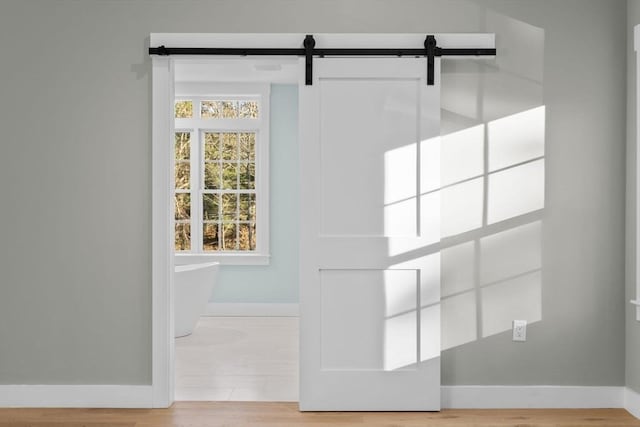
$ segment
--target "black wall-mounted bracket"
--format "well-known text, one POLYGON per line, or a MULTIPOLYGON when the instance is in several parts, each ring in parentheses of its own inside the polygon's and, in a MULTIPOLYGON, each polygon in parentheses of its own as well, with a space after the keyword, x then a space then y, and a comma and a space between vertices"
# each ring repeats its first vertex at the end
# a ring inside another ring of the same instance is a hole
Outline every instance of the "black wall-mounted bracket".
POLYGON ((434 85, 435 79, 435 59, 437 46, 437 42, 434 35, 428 35, 425 40, 424 44, 425 50, 425 55, 427 58, 427 85, 431 86, 434 85))
POLYGON ((303 45, 305 49, 305 85, 312 85, 313 77, 313 53, 315 45, 315 41, 312 35, 306 35, 304 40, 303 45))
POLYGON ((312 85, 313 79, 313 57, 338 56, 364 56, 375 57, 386 56, 401 57, 406 56, 427 58, 427 85, 431 86, 435 84, 435 58, 445 56, 496 56, 496 48, 438 48, 436 38, 432 35, 427 35, 424 44, 424 48, 408 49, 379 48, 330 48, 326 49, 320 48, 315 48, 316 42, 312 35, 306 35, 302 49, 296 48, 175 48, 162 46, 149 48, 149 54, 162 56, 177 55, 217 55, 262 56, 270 55, 281 56, 305 56, 305 85, 312 85))

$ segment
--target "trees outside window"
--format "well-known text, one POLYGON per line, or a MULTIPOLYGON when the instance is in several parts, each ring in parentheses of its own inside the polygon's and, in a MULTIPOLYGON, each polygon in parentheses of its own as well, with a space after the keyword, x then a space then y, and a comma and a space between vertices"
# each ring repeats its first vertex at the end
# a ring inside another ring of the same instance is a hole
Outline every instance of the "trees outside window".
POLYGON ((268 166, 268 89, 265 94, 231 93, 214 93, 203 96, 176 96, 175 106, 174 159, 175 174, 174 191, 175 253, 200 254, 234 254, 266 252, 268 235, 267 230, 261 230, 268 226, 268 177, 266 173, 268 166))

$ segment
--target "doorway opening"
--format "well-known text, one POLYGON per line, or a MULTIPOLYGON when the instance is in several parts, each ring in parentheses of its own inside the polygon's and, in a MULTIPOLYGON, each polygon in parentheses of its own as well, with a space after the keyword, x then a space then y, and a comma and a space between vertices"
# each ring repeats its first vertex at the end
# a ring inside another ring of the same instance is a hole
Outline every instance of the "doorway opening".
POLYGON ((222 59, 176 60, 174 71, 173 223, 175 274, 174 278, 175 354, 175 400, 208 401, 298 401, 298 328, 297 307, 298 295, 297 264, 298 248, 297 59, 222 59))

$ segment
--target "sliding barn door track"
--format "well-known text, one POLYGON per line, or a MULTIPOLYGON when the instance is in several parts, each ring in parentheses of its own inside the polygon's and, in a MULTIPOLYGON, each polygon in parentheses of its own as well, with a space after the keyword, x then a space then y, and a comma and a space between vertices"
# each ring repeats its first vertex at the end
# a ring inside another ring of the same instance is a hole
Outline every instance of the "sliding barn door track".
POLYGON ((306 71, 305 81, 306 85, 312 85, 313 77, 313 57, 342 56, 364 56, 379 57, 383 56, 400 57, 427 57, 427 85, 434 85, 434 75, 435 57, 452 56, 496 56, 496 48, 442 48, 437 46, 435 35, 427 35, 424 42, 424 47, 413 49, 377 48, 315 48, 316 43, 313 35, 307 35, 303 41, 303 48, 202 48, 168 47, 163 46, 149 48, 149 54, 162 56, 177 55, 202 55, 235 56, 294 56, 305 57, 306 71))

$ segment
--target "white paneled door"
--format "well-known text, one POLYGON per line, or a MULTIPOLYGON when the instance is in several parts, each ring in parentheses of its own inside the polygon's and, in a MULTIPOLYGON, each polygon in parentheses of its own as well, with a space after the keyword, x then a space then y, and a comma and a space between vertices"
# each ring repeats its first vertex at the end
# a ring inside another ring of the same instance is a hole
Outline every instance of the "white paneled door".
POLYGON ((423 411, 440 409, 440 146, 440 60, 436 59, 436 86, 426 86, 427 65, 425 58, 317 58, 313 64, 313 86, 304 86, 304 59, 300 65, 300 120, 301 182, 300 263, 301 343, 300 410, 356 410, 423 411))

